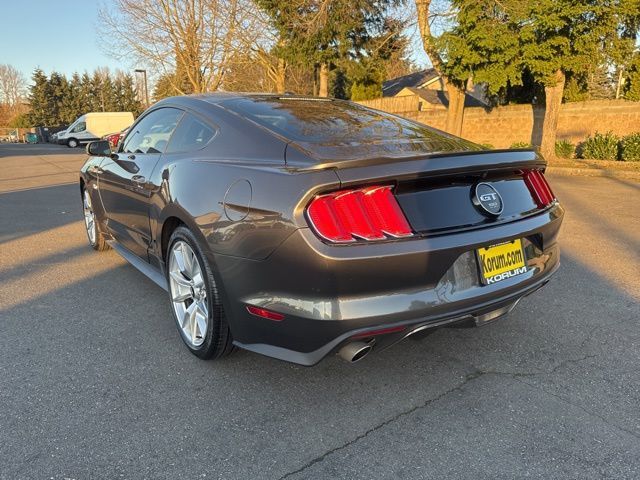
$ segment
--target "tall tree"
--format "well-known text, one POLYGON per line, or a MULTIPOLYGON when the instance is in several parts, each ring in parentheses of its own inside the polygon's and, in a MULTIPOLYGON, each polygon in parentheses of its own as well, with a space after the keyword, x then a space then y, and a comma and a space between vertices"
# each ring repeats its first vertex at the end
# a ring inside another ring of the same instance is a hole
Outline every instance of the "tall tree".
POLYGON ((622 82, 622 94, 625 99, 633 101, 640 101, 640 52, 637 52, 629 63, 627 70, 625 74, 624 82, 622 82))
POLYGON ((35 69, 33 76, 33 84, 30 88, 29 98, 31 109, 29 119, 32 124, 38 126, 52 126, 72 123, 78 116, 93 111, 130 111, 137 116, 142 110, 142 106, 136 95, 135 86, 131 75, 118 72, 113 75, 106 69, 96 69, 91 76, 86 71, 81 77, 78 73, 73 74, 70 81, 63 75, 54 71, 48 78, 41 69, 35 69))
POLYGON ((169 81, 174 89, 180 93, 203 92, 217 90, 221 85, 233 54, 248 49, 262 33, 262 29, 256 23, 254 13, 255 7, 250 0, 115 0, 111 7, 102 7, 100 15, 105 31, 105 38, 111 39, 107 52, 119 58, 133 58, 165 75, 165 81, 169 81))
POLYGON ((28 97, 31 108, 29 115, 30 123, 35 126, 56 125, 58 120, 52 113, 54 110, 54 98, 50 87, 48 78, 42 70, 38 68, 34 72, 32 76, 32 85, 28 97))
POLYGON ((117 75, 117 104, 116 111, 129 111, 133 113, 136 118, 143 110, 143 106, 137 95, 135 83, 132 75, 119 72, 117 75))
POLYGON ((68 83, 68 96, 65 100, 62 106, 60 113, 61 124, 69 124, 75 120, 79 116, 85 112, 83 112, 84 106, 84 99, 82 95, 82 83, 80 75, 78 73, 74 73, 68 83))
MULTIPOLYGON (((49 75, 48 84, 51 97, 51 108, 50 115, 57 120, 61 120, 62 113, 64 112, 64 103, 69 97, 69 93, 68 82, 65 76, 55 71, 49 75)), ((61 123, 60 121, 56 123, 61 123)))
MULTIPOLYGON (((635 41, 640 9, 629 8, 630 3, 638 4, 638 0, 613 0, 609 2, 590 0, 579 2, 572 0, 539 0, 535 2, 516 0, 488 1, 452 0, 456 26, 440 38, 434 39, 425 46, 434 49, 435 64, 449 83, 453 78, 461 88, 465 78, 473 78, 474 82, 486 84, 490 93, 497 93, 524 83, 525 74, 530 85, 541 84, 545 103, 540 149, 547 158, 554 157, 558 117, 567 78, 572 89, 580 91, 582 82, 585 91, 595 93, 595 80, 594 72, 610 64, 615 52, 635 41)), ((430 28, 424 10, 420 22, 430 28)), ((417 4, 431 4, 426 0, 417 0, 417 4)))
POLYGON ((361 43, 359 50, 355 50, 347 62, 346 70, 349 74, 351 85, 351 99, 356 100, 364 100, 382 96, 382 85, 385 79, 397 77, 406 73, 406 51, 408 44, 408 40, 403 31, 406 25, 404 21, 388 16, 380 16, 377 22, 369 21, 365 23, 368 33, 361 43))
MULTIPOLYGON (((555 154, 555 145, 558 120, 567 74, 589 73, 589 66, 599 66, 605 64, 619 38, 619 30, 625 28, 625 23, 631 14, 637 16, 637 12, 627 10, 630 3, 638 4, 637 0, 621 0, 606 2, 595 0, 576 2, 572 0, 538 0, 534 2, 526 2, 526 8, 518 12, 514 6, 515 17, 519 20, 519 38, 522 43, 522 60, 536 78, 544 85, 545 99, 545 109, 540 150, 546 158, 553 158, 555 154)), ((634 20, 629 27, 637 33, 637 24, 634 20)))
POLYGON ((301 64, 318 70, 318 95, 328 97, 330 89, 329 82, 331 69, 339 66, 342 61, 361 56, 367 45, 384 24, 392 7, 401 3, 400 0, 257 0, 257 4, 272 18, 272 26, 277 32, 279 40, 274 49, 274 55, 291 64, 301 64))
POLYGON ((7 64, 2 64, 0 67, 0 102, 10 107, 17 107, 22 101, 26 93, 26 81, 23 74, 14 67, 7 64))
POLYGON ((455 135, 460 135, 462 131, 463 118, 464 114, 464 105, 466 93, 466 86, 469 75, 463 75, 463 78, 454 75, 452 71, 448 68, 446 59, 443 55, 438 41, 438 37, 433 33, 431 28, 432 16, 431 12, 432 0, 416 0, 415 2, 418 20, 418 24, 422 41, 423 47, 433 66, 442 79, 448 96, 448 105, 445 130, 455 135))

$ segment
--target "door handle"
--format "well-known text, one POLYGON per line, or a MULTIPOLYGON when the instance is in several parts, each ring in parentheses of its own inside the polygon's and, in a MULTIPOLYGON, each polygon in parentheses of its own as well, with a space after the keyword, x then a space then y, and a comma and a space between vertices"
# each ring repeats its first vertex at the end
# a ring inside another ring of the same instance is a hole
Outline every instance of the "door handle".
POLYGON ((133 182, 139 185, 143 185, 146 181, 146 179, 144 176, 140 175, 135 175, 131 177, 132 182, 133 182))

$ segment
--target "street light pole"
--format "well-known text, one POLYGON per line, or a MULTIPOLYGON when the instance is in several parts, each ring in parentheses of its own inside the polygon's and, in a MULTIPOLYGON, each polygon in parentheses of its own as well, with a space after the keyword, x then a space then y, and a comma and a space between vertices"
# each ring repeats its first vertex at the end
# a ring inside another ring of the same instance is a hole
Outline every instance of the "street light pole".
POLYGON ((144 84, 145 107, 148 108, 150 104, 149 100, 149 96, 147 78, 147 71, 144 69, 137 69, 136 68, 135 73, 141 73, 143 74, 144 84))

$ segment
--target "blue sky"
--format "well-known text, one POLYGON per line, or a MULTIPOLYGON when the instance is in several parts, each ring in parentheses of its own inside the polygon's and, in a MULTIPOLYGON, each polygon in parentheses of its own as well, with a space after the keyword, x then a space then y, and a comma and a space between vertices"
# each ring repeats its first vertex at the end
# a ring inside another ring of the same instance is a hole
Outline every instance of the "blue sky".
POLYGON ((13 65, 29 79, 35 67, 40 67, 48 74, 55 70, 69 75, 75 72, 92 71, 97 67, 106 66, 112 69, 120 68, 124 70, 131 67, 107 56, 98 44, 98 36, 96 29, 99 2, 95 0, 10 0, 2 4, 0 16, 1 21, 0 36, 0 63, 13 65))

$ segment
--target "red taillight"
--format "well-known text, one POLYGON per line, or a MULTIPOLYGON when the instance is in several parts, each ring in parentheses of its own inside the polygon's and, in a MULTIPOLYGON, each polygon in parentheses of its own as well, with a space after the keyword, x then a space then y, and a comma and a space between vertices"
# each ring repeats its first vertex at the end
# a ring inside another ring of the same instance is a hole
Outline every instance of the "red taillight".
POLYGON ((389 237, 406 237, 412 235, 412 231, 389 186, 378 186, 352 190, 346 190, 316 197, 309 205, 307 209, 307 214, 312 226, 319 235, 325 239, 335 243, 346 243, 361 239, 369 241, 383 240, 389 237))
POLYGON ((253 315, 275 321, 281 321, 284 319, 284 315, 280 313, 274 312, 269 310, 254 306, 247 306, 247 311, 253 315))
POLYGON ((524 180, 534 200, 539 208, 543 208, 548 206, 555 200, 555 196, 552 191, 542 172, 538 170, 524 171, 524 180))
POLYGON ((108 135, 106 138, 112 147, 116 147, 119 141, 120 135, 120 133, 113 133, 115 134, 108 135))

